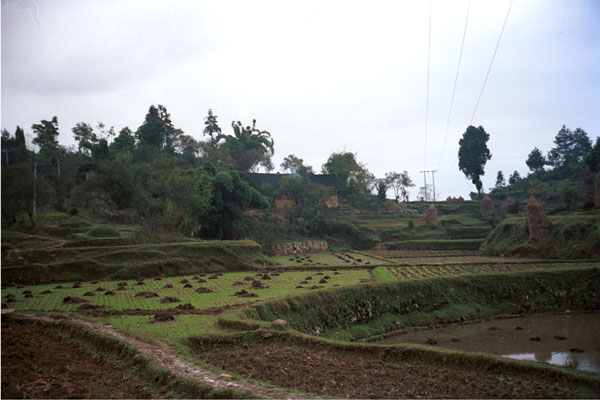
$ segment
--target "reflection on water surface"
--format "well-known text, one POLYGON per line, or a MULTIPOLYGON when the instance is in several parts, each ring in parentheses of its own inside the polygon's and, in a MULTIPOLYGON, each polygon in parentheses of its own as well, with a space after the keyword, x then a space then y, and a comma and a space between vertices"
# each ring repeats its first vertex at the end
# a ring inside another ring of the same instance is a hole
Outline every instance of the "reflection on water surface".
POLYGON ((459 350, 494 354, 514 359, 538 361, 600 373, 600 313, 589 313, 587 314, 530 316, 449 327, 404 334, 386 339, 383 343, 413 343, 426 344, 429 339, 436 340, 438 346, 459 350))

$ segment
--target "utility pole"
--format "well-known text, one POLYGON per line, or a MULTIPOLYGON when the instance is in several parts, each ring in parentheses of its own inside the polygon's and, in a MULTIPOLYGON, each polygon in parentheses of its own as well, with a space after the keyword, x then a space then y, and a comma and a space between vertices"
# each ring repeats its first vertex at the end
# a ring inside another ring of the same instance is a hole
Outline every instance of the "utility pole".
POLYGON ((37 186, 37 161, 34 161, 34 183, 33 202, 33 214, 35 217, 36 213, 36 206, 37 186))
POLYGON ((434 174, 438 171, 437 170, 433 170, 431 171, 430 171, 432 175, 433 189, 433 198, 434 204, 436 201, 435 184, 434 174))
POLYGON ((427 194, 426 174, 426 173, 431 171, 427 171, 423 170, 425 171, 419 171, 422 172, 424 175, 424 199, 426 203, 428 201, 427 194))
POLYGON ((426 173, 430 172, 432 173, 433 187, 433 199, 434 203, 436 201, 435 194, 435 186, 434 173, 438 171, 436 170, 425 170, 423 171, 419 171, 422 172, 424 175, 424 191, 425 201, 428 201, 427 193, 426 174, 426 173))

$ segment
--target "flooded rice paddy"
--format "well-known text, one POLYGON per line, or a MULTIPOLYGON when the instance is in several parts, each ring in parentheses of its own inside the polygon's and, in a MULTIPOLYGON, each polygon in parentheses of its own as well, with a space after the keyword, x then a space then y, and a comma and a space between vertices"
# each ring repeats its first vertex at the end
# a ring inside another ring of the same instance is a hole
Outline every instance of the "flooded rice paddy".
POLYGON ((402 334, 385 339, 382 343, 404 343, 431 344, 450 349, 473 352, 488 353, 515 359, 539 361, 561 366, 565 366, 591 372, 600 373, 600 312, 568 315, 545 315, 521 317, 483 322, 465 325, 440 327, 435 329, 402 334))

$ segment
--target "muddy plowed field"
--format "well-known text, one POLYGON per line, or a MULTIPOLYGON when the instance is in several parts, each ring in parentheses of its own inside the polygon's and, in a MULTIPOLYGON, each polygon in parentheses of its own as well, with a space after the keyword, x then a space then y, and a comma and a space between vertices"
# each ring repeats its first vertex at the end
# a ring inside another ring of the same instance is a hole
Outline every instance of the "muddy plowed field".
POLYGON ((33 329, 33 325, 8 319, 2 317, 2 383, 2 398, 150 398, 156 396, 109 364, 93 358, 71 342, 63 338, 37 332, 33 329))
POLYGON ((582 396, 555 382, 535 382, 490 374, 482 371, 442 368, 413 363, 386 363, 376 360, 364 359, 357 356, 329 351, 318 351, 309 349, 259 343, 246 348, 216 347, 203 356, 209 363, 216 367, 279 386, 298 389, 302 391, 321 395, 348 398, 500 398, 566 398, 582 396))

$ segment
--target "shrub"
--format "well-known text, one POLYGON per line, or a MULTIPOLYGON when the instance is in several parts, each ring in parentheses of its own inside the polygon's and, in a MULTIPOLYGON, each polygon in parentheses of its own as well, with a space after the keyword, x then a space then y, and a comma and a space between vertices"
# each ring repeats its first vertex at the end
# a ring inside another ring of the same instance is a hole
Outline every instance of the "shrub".
POLYGON ((111 226, 107 225, 97 225, 93 227, 87 232, 87 236, 94 237, 120 237, 121 235, 119 231, 115 228, 111 226))
POLYGON ((72 228, 76 228, 87 227, 91 225, 91 223, 85 219, 77 216, 73 216, 73 217, 63 221, 59 224, 61 227, 72 228))

